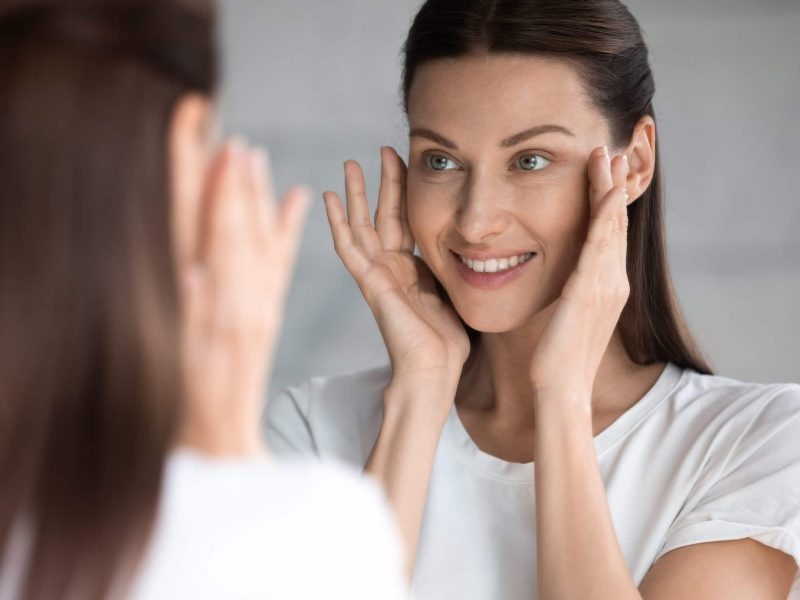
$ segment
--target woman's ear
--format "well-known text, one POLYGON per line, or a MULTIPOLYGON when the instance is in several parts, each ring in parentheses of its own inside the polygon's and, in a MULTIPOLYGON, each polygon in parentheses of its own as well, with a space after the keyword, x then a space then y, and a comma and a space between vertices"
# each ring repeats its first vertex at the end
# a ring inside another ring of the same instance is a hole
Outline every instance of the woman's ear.
POLYGON ((168 136, 168 153, 170 181, 171 209, 171 231, 173 243, 173 251, 177 265, 183 265, 193 258, 196 252, 201 224, 202 202, 207 174, 211 164, 214 134, 214 105, 208 97, 198 94, 187 94, 178 100, 172 113, 168 136))
POLYGON ((646 115, 640 118, 634 129, 630 144, 625 151, 628 157, 629 171, 627 178, 627 188, 629 197, 628 204, 632 203, 645 192, 653 178, 656 164, 656 132, 655 123, 652 117, 646 115))

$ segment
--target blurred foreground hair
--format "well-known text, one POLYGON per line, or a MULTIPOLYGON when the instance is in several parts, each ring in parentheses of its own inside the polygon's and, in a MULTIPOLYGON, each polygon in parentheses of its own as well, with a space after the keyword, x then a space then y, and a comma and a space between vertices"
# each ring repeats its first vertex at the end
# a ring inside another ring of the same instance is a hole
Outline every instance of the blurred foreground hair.
POLYGON ((17 597, 29 599, 120 597, 148 542, 158 504, 163 466, 180 418, 179 308, 172 257, 167 139, 173 108, 184 93, 212 94, 216 84, 213 7, 182 0, 0 0, 0 383, 0 546, 3 568, 25 557, 17 597))

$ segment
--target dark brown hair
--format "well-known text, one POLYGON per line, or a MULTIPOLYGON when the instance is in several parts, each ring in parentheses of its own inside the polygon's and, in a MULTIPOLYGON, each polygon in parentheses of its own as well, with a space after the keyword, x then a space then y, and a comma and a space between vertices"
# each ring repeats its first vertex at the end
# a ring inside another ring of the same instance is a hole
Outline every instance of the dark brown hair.
POLYGON ((180 418, 179 310, 172 257, 167 134, 175 101, 190 91, 212 95, 216 77, 212 5, 188 6, 188 0, 0 0, 0 301, 0 542, 4 567, 22 547, 26 551, 19 595, 24 598, 100 598, 117 595, 128 582, 147 544, 158 504, 163 466, 180 418))
MULTIPOLYGON (((410 91, 417 69, 426 62, 483 52, 519 54, 557 58, 567 62, 577 69, 594 104, 609 122, 613 146, 627 146, 635 125, 642 116, 648 115, 655 120, 653 104, 655 85, 648 59, 648 50, 637 22, 620 0, 429 0, 422 5, 413 22, 404 47, 403 100, 407 112, 410 91)), ((640 198, 629 206, 629 222, 627 267, 631 290, 629 299, 620 318, 619 329, 624 347, 633 361, 644 365, 665 360, 709 375, 712 370, 692 339, 678 305, 671 283, 665 245, 661 175, 657 141, 655 171, 649 187, 640 198)))

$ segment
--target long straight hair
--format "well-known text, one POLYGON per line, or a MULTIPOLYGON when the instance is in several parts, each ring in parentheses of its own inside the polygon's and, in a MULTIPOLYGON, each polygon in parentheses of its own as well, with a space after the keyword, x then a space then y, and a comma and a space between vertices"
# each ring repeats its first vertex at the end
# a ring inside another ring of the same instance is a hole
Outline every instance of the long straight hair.
POLYGON ((182 389, 179 364, 179 308, 172 255, 167 137, 173 106, 188 91, 212 95, 216 77, 212 5, 193 6, 186 0, 1 0, 0 11, 0 548, 3 568, 15 562, 24 549, 18 596, 31 599, 116 597, 127 586, 149 540, 158 504, 163 466, 181 415, 182 389))
MULTIPOLYGON (((407 113, 409 95, 418 67, 430 61, 482 53, 505 53, 558 58, 572 65, 581 76, 592 102, 608 120, 614 146, 628 145, 637 120, 646 115, 656 119, 653 104, 655 85, 648 58, 648 50, 637 21, 620 0, 427 0, 420 8, 413 22, 404 47, 403 101, 407 113)), ((619 332, 626 351, 634 362, 644 365, 665 361, 709 375, 712 370, 690 335, 672 287, 665 245, 661 167, 657 141, 655 170, 651 183, 643 195, 628 207, 629 218, 627 268, 631 292, 619 321, 619 332)), ((470 337, 474 340, 478 334, 473 331, 470 337)))

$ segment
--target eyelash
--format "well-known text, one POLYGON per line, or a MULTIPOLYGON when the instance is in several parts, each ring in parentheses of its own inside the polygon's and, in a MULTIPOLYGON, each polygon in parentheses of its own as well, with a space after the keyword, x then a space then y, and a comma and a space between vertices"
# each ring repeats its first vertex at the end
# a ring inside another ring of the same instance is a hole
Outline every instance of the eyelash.
MULTIPOLYGON (((435 158, 443 158, 460 166, 459 163, 444 153, 438 152, 429 152, 424 154, 422 158, 423 166, 433 173, 442 173, 456 169, 436 169, 431 166, 431 160, 435 158)), ((535 156, 544 159, 548 164, 552 163, 552 159, 539 152, 526 151, 515 156, 512 160, 512 165, 516 165, 520 159, 535 156)), ((534 172, 542 170, 548 166, 546 165, 538 169, 517 169, 524 172, 534 172)))

